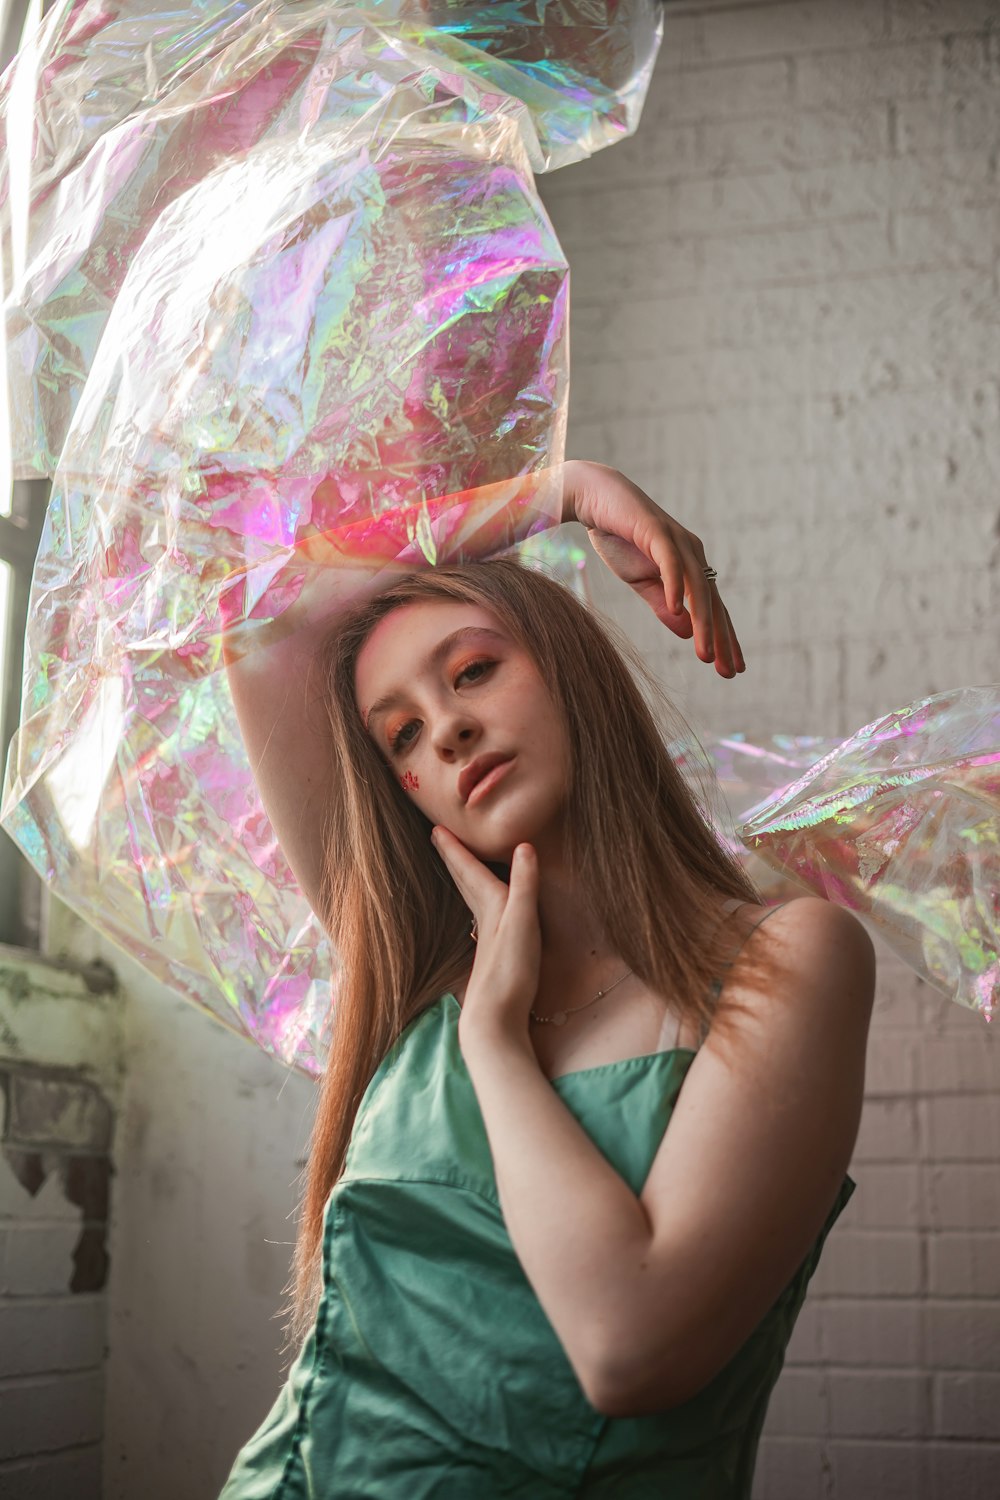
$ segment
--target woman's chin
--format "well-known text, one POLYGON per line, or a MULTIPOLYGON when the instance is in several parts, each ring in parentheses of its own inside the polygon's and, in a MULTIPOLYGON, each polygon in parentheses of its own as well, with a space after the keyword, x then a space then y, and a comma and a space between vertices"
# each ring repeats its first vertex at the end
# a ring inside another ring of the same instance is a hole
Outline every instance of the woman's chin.
POLYGON ((520 843, 529 843, 537 848, 538 835, 535 829, 506 834, 502 837, 478 838, 475 843, 469 842, 466 846, 484 863, 490 865, 502 865, 508 869, 513 859, 514 851, 520 843))
POLYGON ((512 842, 491 840, 487 841, 477 840, 476 844, 470 843, 466 847, 483 863, 489 865, 502 865, 509 868, 517 841, 512 842))
POLYGON ((507 809, 496 809, 502 815, 486 820, 480 826, 458 835, 470 850, 484 863, 510 865, 514 851, 520 843, 528 843, 537 849, 548 848, 553 843, 554 819, 551 809, 517 809, 516 816, 503 816, 507 809))

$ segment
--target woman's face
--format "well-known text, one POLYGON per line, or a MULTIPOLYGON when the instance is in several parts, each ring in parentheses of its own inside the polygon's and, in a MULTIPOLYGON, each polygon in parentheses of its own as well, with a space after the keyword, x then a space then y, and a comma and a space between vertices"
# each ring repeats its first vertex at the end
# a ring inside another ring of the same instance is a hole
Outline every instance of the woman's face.
POLYGON ((518 841, 532 842, 543 856, 548 845, 556 855, 561 850, 561 820, 569 761, 567 737, 561 716, 530 655, 508 635, 498 618, 483 607, 436 599, 400 606, 377 624, 358 655, 355 677, 356 700, 368 732, 408 796, 432 823, 445 825, 483 861, 508 862, 518 841))

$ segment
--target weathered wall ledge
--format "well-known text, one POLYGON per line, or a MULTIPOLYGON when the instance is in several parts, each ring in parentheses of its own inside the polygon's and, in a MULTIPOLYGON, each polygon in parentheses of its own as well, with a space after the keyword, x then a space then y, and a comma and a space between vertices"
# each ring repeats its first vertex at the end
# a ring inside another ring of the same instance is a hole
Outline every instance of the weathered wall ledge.
POLYGON ((13 1497, 45 1495, 47 1500, 100 1500, 107 1323, 108 1235, 114 1126, 124 1076, 123 999, 115 972, 101 959, 84 963, 0 945, 0 1493, 13 1497))

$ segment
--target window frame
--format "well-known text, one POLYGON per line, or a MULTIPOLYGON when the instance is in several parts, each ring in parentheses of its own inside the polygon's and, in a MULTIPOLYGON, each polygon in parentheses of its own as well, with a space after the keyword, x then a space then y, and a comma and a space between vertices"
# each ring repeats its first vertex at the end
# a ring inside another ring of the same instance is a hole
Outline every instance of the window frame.
MULTIPOLYGON (((0 516, 0 559, 10 567, 10 587, 5 620, 0 621, 5 643, 3 680, 0 684, 0 739, 5 767, 20 714, 25 641, 33 570, 51 486, 47 479, 13 481, 10 516, 0 516)), ((42 912, 42 882, 14 840, 6 832, 0 840, 0 944, 37 949, 41 944, 42 912)))
MULTIPOLYGON (((10 513, 0 515, 0 559, 10 568, 10 586, 5 617, 0 619, 4 666, 0 689, 0 771, 5 775, 11 742, 19 723, 25 642, 33 571, 51 486, 48 478, 13 480, 10 489, 10 513)), ((47 889, 19 847, 5 831, 0 830, 0 945, 40 950, 48 914, 47 889)), ((5 71, 22 46, 33 8, 32 0, 0 0, 0 71, 5 71)), ((54 0, 44 0, 33 9, 44 19, 54 0)), ((6 339, 0 326, 0 358, 6 359, 6 339)))

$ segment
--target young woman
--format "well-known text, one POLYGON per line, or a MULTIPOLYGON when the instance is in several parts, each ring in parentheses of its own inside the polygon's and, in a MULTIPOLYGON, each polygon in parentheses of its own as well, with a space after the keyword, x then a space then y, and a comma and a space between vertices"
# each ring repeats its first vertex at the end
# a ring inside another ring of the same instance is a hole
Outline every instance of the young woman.
MULTIPOLYGON (((850 913, 808 896, 769 909, 714 834, 670 758, 640 685, 640 665, 565 588, 506 557, 410 573, 373 588, 328 630, 321 650, 323 728, 268 698, 260 668, 230 669, 240 721, 277 836, 343 961, 331 1057, 319 1101, 297 1257, 296 1323, 303 1344, 273 1411, 236 1459, 223 1500, 608 1497, 728 1500, 748 1496, 765 1408, 824 1238, 853 1187, 845 1175, 857 1132, 874 977, 873 945, 850 913)), ((699 541, 614 470, 567 465, 565 514, 589 524, 596 549, 724 677, 743 669, 742 655, 699 541)))

